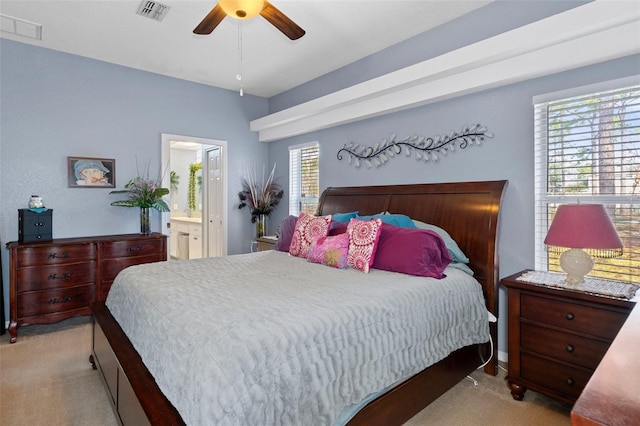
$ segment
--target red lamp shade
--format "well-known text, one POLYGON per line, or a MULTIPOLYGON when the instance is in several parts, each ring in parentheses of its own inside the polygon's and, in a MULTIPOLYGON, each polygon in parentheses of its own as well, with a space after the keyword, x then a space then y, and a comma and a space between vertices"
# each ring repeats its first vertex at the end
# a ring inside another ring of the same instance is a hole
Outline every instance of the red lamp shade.
POLYGON ((584 282, 584 278, 592 269, 594 264, 592 258, 585 250, 597 257, 614 257, 622 255, 623 244, 604 206, 599 204, 567 204, 559 206, 544 241, 548 245, 570 249, 562 252, 559 261, 562 270, 567 273, 565 280, 569 285, 578 285, 584 282))
POLYGON ((601 253, 606 257, 611 257, 622 254, 623 244, 604 206, 600 204, 568 204, 559 206, 544 241, 545 244, 560 247, 583 249, 589 249, 596 256, 601 253))

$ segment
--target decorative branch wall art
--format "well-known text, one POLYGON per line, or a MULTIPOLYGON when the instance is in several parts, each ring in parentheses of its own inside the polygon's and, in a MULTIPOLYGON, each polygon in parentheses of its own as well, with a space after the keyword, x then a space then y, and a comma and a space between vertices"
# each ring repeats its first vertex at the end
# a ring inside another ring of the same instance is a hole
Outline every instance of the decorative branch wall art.
POLYGON ((409 157, 413 155, 417 161, 438 161, 442 157, 446 156, 448 152, 455 152, 457 148, 464 149, 475 144, 480 145, 487 138, 492 138, 493 134, 488 132, 486 127, 479 124, 466 125, 456 131, 452 131, 447 135, 438 135, 434 137, 426 137, 414 134, 397 141, 396 134, 392 133, 389 138, 385 138, 380 142, 370 146, 352 143, 345 144, 343 148, 338 151, 337 156, 338 160, 342 160, 347 155, 348 163, 359 167, 363 161, 367 168, 378 167, 386 163, 389 159, 401 154, 404 148, 405 155, 409 157))

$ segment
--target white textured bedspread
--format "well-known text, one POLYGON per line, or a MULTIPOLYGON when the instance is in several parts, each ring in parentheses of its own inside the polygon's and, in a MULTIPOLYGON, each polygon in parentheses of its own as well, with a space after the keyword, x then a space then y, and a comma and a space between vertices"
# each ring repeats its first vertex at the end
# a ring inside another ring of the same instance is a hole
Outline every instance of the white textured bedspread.
POLYGON ((463 271, 447 268, 447 279, 439 280, 375 270, 367 274, 352 269, 340 270, 308 262, 281 252, 269 251, 227 257, 157 263, 129 267, 118 275, 110 291, 106 304, 133 344, 161 389, 189 425, 332 425, 344 407, 358 402, 371 393, 411 376, 463 346, 489 341, 487 315, 480 285, 463 271))

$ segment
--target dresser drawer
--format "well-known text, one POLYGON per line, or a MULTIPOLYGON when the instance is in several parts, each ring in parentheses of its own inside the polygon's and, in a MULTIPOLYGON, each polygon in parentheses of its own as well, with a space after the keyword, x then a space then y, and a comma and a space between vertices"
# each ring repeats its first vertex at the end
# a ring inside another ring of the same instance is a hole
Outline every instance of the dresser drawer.
POLYGON ((16 287, 18 293, 35 290, 50 289, 78 286, 78 285, 95 283, 96 279, 95 261, 65 264, 26 267, 18 269, 17 274, 18 281, 16 287))
POLYGON ((521 373, 520 377, 524 380, 545 388, 545 389, 569 400, 576 400, 592 375, 592 371, 577 368, 543 359, 533 355, 521 353, 521 373))
POLYGON ((64 263, 72 263, 96 259, 96 244, 81 244, 79 245, 59 245, 61 246, 48 245, 40 247, 29 247, 21 248, 17 253, 17 267, 45 265, 50 265, 64 263))
MULTIPOLYGON (((103 258, 127 257, 140 256, 156 255, 162 251, 164 240, 158 239, 142 239, 127 241, 107 242, 101 245, 101 254, 103 258)), ((147 263, 145 262, 137 262, 140 263, 147 263)))
POLYGON ((18 317, 25 317, 55 313, 74 310, 88 307, 91 302, 95 299, 95 293, 96 285, 89 285, 58 289, 28 292, 17 295, 17 303, 18 317))
POLYGON ((149 256, 131 257, 127 257, 116 259, 108 259, 103 261, 101 267, 101 276, 103 282, 109 281, 113 281, 118 273, 123 269, 129 266, 147 263, 158 262, 163 260, 160 254, 157 253, 149 256))
POLYGON ((619 312, 552 299, 543 298, 528 294, 521 294, 520 313, 521 318, 591 335, 602 337, 609 340, 613 339, 626 319, 628 314, 619 312))
POLYGON ((595 369, 606 352, 610 344, 594 340, 573 334, 528 324, 521 324, 521 346, 523 350, 547 356, 579 366, 591 369, 595 369))

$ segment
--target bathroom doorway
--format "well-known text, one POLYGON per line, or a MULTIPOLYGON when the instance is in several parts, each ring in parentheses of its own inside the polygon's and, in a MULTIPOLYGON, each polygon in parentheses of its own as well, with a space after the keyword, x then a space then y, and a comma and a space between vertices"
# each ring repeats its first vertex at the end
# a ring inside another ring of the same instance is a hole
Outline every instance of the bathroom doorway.
POLYGON ((171 211, 163 214, 163 233, 170 235, 168 259, 191 259, 204 257, 223 256, 227 254, 226 210, 227 202, 226 176, 227 166, 227 150, 226 141, 170 134, 162 134, 162 162, 168 170, 164 183, 170 190, 168 203, 171 211))

